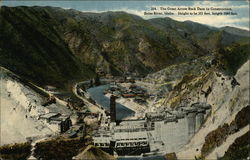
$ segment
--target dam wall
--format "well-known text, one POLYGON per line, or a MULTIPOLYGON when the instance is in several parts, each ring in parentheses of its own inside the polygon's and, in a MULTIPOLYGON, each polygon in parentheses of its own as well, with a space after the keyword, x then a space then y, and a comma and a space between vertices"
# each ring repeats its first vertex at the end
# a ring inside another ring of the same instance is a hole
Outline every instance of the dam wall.
POLYGON ((189 112, 191 113, 186 113, 184 117, 180 118, 177 118, 177 121, 168 121, 170 122, 162 121, 156 121, 155 124, 155 129, 152 134, 155 138, 155 140, 164 142, 165 151, 169 153, 171 152, 175 152, 182 148, 183 146, 189 142, 189 141, 193 136, 200 128, 205 119, 205 118, 208 114, 208 112, 189 112))

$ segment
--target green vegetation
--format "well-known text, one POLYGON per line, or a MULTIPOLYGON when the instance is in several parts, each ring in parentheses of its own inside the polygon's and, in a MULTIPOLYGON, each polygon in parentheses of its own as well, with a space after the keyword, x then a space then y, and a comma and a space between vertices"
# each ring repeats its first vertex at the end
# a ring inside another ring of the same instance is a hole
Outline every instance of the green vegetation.
POLYGON ((242 136, 236 139, 232 145, 230 145, 230 146, 223 157, 221 158, 218 159, 220 160, 239 160, 248 159, 246 158, 250 156, 249 150, 250 152, 250 146, 249 141, 250 137, 250 133, 249 131, 242 136))
POLYGON ((220 146, 227 137, 229 130, 229 125, 227 124, 222 125, 224 126, 220 126, 215 130, 209 133, 205 138, 205 142, 202 147, 201 152, 202 156, 206 156, 214 150, 212 149, 214 149, 218 146, 220 146))
POLYGON ((250 105, 249 105, 245 107, 240 111, 238 112, 234 120, 231 122, 230 127, 236 129, 234 130, 239 130, 246 126, 246 125, 250 124, 250 119, 245 117, 248 117, 250 114, 250 105))
POLYGON ((0 65, 27 79, 40 86, 47 85, 52 85, 65 90, 69 90, 74 82, 95 77, 95 71, 100 70, 106 73, 110 73, 114 75, 122 75, 125 71, 136 72, 145 75, 151 72, 160 70, 170 65, 182 63, 200 57, 209 55, 211 50, 217 50, 220 43, 225 46, 229 46, 234 43, 241 43, 240 48, 231 50, 232 54, 227 55, 224 59, 228 61, 226 64, 233 71, 242 64, 246 56, 246 52, 243 46, 247 37, 236 36, 220 30, 213 30, 209 27, 197 23, 189 22, 181 22, 175 21, 169 18, 161 18, 150 20, 145 20, 137 16, 121 12, 109 12, 100 14, 90 13, 84 13, 74 10, 65 10, 60 8, 46 7, 8 7, 2 6, 0 12, 0 20, 1 24, 0 33, 0 65), (240 56, 235 59, 234 54, 240 52, 240 56))
MULTIPOLYGON (((0 11, 0 18, 1 24, 0 33, 1 31, 0 40, 0 46, 1 50, 0 59, 1 59, 0 64, 19 75, 30 80, 36 84, 41 86, 49 84, 56 86, 59 88, 66 89, 67 84, 72 82, 73 80, 86 79, 94 74, 92 70, 86 65, 83 64, 74 56, 72 54, 56 31, 51 24, 43 19, 43 15, 47 15, 46 12, 41 12, 31 13, 37 10, 29 8, 12 8, 2 7, 0 11)), ((53 23, 57 23, 52 20, 53 23)))
POLYGON ((114 160, 117 159, 107 153, 103 151, 99 148, 96 147, 92 145, 88 145, 81 153, 76 156, 76 159, 79 160, 114 160))
POLYGON ((238 69, 249 59, 250 52, 249 44, 239 45, 241 44, 235 44, 228 47, 224 47, 219 49, 219 55, 220 63, 219 67, 225 70, 231 75, 235 75, 238 69))
POLYGON ((78 154, 81 148, 85 147, 84 139, 76 138, 74 139, 54 139, 40 142, 36 144, 34 152, 34 156, 37 158, 41 158, 44 160, 50 160, 52 159, 57 160, 61 160, 72 159, 72 157, 78 154))
POLYGON ((196 76, 191 74, 189 75, 188 74, 184 75, 184 76, 180 82, 181 83, 179 83, 174 87, 174 91, 175 90, 179 92, 182 90, 183 89, 181 89, 184 84, 189 84, 192 80, 196 78, 196 76))
POLYGON ((27 142, 25 143, 18 143, 6 145, 1 146, 0 149, 0 157, 4 159, 13 160, 24 160, 28 158, 31 153, 31 144, 27 142))
POLYGON ((171 153, 169 153, 165 155, 165 158, 168 160, 177 160, 177 157, 175 152, 171 153))
MULTIPOLYGON (((240 111, 237 114, 234 121, 232 121, 230 125, 226 124, 222 126, 220 126, 215 130, 209 133, 205 138, 205 142, 202 147, 201 152, 203 157, 204 157, 213 151, 216 147, 220 146, 230 133, 231 134, 232 134, 238 131, 244 127, 250 124, 250 122, 249 118, 245 118, 250 114, 250 107, 249 105, 245 107, 240 111)), ((221 158, 224 160, 233 160, 234 158, 238 159, 242 159, 240 158, 236 158, 237 156, 242 157, 246 156, 246 151, 249 151, 250 145, 247 141, 243 141, 249 139, 249 133, 235 140, 234 144, 229 148, 227 153, 226 154, 225 159, 221 158)))

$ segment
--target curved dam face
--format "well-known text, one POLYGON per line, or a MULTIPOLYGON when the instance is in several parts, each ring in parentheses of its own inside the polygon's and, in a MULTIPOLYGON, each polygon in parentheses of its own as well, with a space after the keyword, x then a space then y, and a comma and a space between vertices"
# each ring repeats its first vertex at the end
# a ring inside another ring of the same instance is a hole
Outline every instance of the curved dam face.
POLYGON ((169 152, 167 153, 175 152, 179 151, 185 144, 187 144, 194 134, 198 131, 202 124, 209 111, 205 111, 207 112, 199 113, 201 112, 196 112, 186 113, 184 117, 180 118, 179 119, 178 117, 176 121, 158 121, 154 122, 155 124, 155 129, 152 131, 150 131, 152 135, 153 138, 154 136, 156 141, 162 141, 164 144, 165 151, 169 152))
MULTIPOLYGON (((153 153, 156 151, 168 153, 174 152, 178 152, 185 144, 187 144, 192 137, 199 129, 204 121, 210 110, 207 104, 196 103, 194 106, 188 107, 183 107, 175 110, 171 110, 160 112, 147 112, 144 119, 141 119, 129 121, 123 120, 122 123, 114 125, 109 125, 109 128, 102 134, 108 136, 101 139, 109 137, 111 140, 112 138, 112 133, 121 135, 120 139, 135 139, 132 134, 131 137, 126 137, 129 133, 143 134, 138 131, 143 131, 147 136, 150 152, 153 153), (126 131, 132 128, 135 130, 126 131), (143 123, 140 125, 135 125, 139 123, 143 123), (124 128, 124 131, 121 129, 124 128)), ((89 88, 87 91, 90 95, 92 99, 96 101, 99 105, 103 106, 105 109, 110 110, 110 99, 103 94, 104 90, 110 86, 108 85, 103 85, 93 88, 89 88)), ((126 107, 116 102, 116 114, 117 120, 121 120, 127 117, 134 115, 134 112, 126 107)), ((102 142, 96 139, 95 143, 102 143, 102 142)), ((100 127, 100 132, 103 131, 100 127)), ((118 137, 113 137, 113 139, 116 138, 118 137)))

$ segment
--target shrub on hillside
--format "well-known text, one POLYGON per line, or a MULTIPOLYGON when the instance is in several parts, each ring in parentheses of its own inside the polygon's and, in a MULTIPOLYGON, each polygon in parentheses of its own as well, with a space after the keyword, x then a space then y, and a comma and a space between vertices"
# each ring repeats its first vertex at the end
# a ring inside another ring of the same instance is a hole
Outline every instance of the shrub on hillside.
POLYGON ((209 133, 205 138, 205 142, 202 147, 201 152, 202 155, 205 156, 206 156, 213 151, 216 147, 221 145, 225 139, 226 139, 229 132, 229 126, 228 124, 224 124, 224 125, 219 127, 215 130, 209 133))
POLYGON ((37 143, 35 147, 36 147, 34 151, 34 156, 37 158, 41 158, 44 160, 52 160, 50 159, 59 160, 63 160, 72 159, 72 157, 78 154, 79 150, 85 146, 84 142, 82 139, 78 138, 73 138, 75 139, 56 139, 44 141, 37 143))
POLYGON ((28 158, 31 153, 31 144, 28 142, 24 143, 18 143, 7 145, 1 146, 0 149, 0 157, 4 159, 13 160, 23 160, 28 158))

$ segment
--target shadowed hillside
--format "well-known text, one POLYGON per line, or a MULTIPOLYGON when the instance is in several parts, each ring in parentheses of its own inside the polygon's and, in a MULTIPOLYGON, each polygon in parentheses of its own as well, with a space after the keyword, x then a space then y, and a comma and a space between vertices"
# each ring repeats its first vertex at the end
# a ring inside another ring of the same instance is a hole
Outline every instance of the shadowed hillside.
POLYGON ((0 12, 1 33, 0 38, 0 64, 12 71, 40 85, 51 84, 63 88, 74 81, 93 77, 94 72, 116 75, 120 75, 126 72, 132 72, 145 75, 162 69, 170 65, 186 62, 199 57, 210 55, 217 50, 219 45, 229 45, 235 42, 242 43, 246 38, 215 28, 188 21, 180 22, 167 18, 161 18, 145 20, 137 16, 122 12, 86 13, 74 10, 67 10, 59 8, 49 7, 8 7, 2 6, 0 12))

